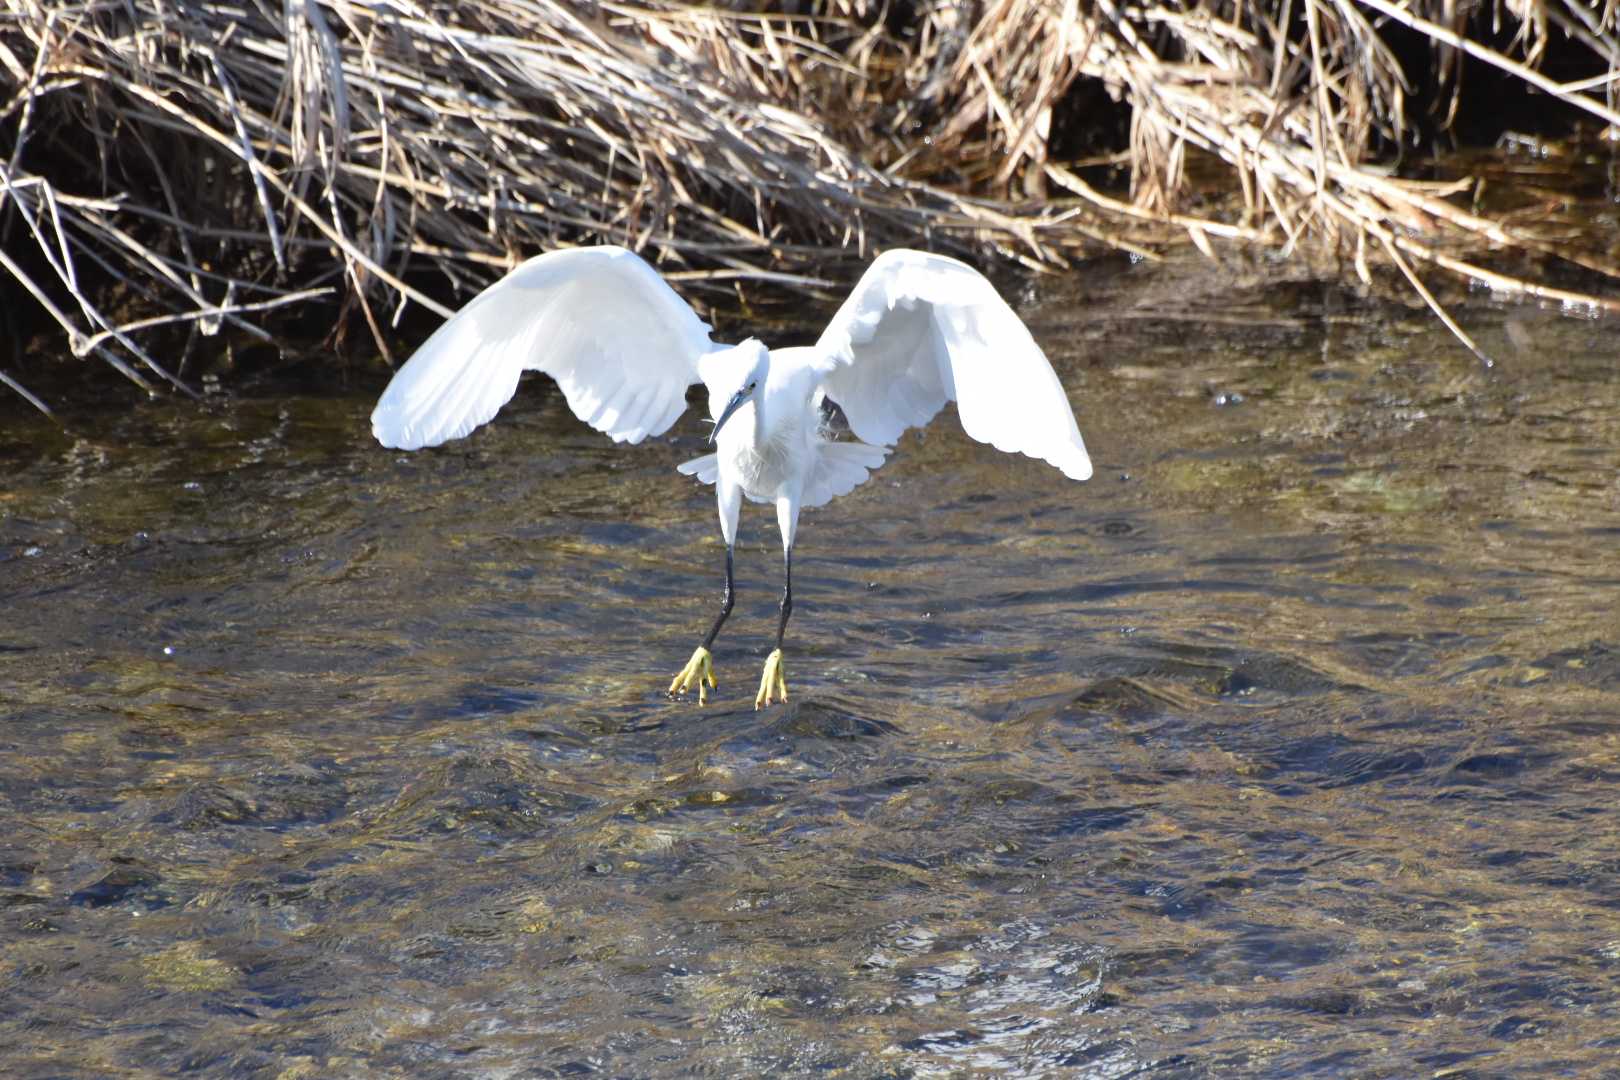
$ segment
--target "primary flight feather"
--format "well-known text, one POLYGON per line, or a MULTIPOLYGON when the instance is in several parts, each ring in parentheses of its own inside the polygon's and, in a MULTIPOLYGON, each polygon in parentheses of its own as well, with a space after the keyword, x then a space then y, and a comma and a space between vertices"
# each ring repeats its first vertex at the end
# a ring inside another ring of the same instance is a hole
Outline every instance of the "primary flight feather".
POLYGON ((733 605, 733 549, 742 498, 774 504, 783 541, 785 580, 775 649, 766 660, 755 708, 786 697, 781 645, 792 606, 791 557, 800 509, 819 506, 864 482, 907 428, 925 424, 954 399, 965 432, 997 448, 1045 460, 1076 481, 1090 478, 1092 467, 1065 392, 1029 331, 983 276, 956 259, 905 249, 888 250, 874 260, 814 346, 770 350, 753 338, 733 347, 714 343, 709 329, 652 267, 629 250, 607 246, 551 252, 532 258, 486 289, 440 327, 396 373, 371 415, 373 435, 386 447, 414 450, 462 437, 489 420, 513 395, 524 369, 554 377, 576 416, 616 441, 633 443, 668 430, 684 409, 686 388, 701 381, 708 390, 714 451, 677 468, 715 486, 727 558, 723 608, 692 657, 670 686, 672 696, 696 687, 701 704, 715 682, 710 649, 733 605), (857 441, 831 441, 820 418, 823 398, 840 406, 857 441))

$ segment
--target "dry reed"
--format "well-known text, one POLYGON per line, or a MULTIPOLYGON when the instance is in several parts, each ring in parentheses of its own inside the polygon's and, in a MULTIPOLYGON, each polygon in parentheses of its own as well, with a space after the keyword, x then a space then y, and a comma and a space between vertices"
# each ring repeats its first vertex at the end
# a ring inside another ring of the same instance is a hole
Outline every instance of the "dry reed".
MULTIPOLYGON (((1429 43, 1454 94, 1464 56, 1619 131, 1614 95, 1620 68, 1614 8, 1561 0, 1510 0, 1475 18, 1449 0, 1272 0, 1267 4, 1159 0, 1137 8, 1112 0, 985 0, 979 4, 821 0, 788 14, 651 0, 549 1, 302 0, 177 3, 158 0, 5 0, 0 6, 0 268, 59 326, 75 356, 97 355, 150 391, 162 382, 185 391, 184 359, 197 341, 225 330, 268 340, 274 321, 324 296, 363 318, 386 353, 390 324, 409 301, 446 312, 424 288, 469 290, 538 250, 599 237, 637 248, 714 293, 749 278, 804 283, 829 252, 902 243, 962 251, 993 247, 1032 266, 1054 266, 1105 245, 1147 256, 1176 234, 1213 256, 1216 239, 1265 244, 1299 256, 1341 252, 1363 279, 1380 258, 1401 271, 1467 343, 1420 277, 1424 265, 1511 292, 1620 310, 1613 298, 1564 291, 1491 268, 1488 253, 1507 249, 1565 260, 1614 283, 1620 264, 1523 220, 1497 221, 1470 210, 1472 184, 1434 185, 1394 177, 1378 156, 1407 139, 1413 85, 1389 43, 1396 27, 1429 43), (1075 86, 1099 84, 1129 116, 1132 198, 1103 195, 1056 155, 1054 135, 1075 86), (1188 153, 1224 161, 1244 195, 1241 212, 1221 221, 1180 212, 1188 153), (1552 38, 1588 53, 1603 76, 1560 85, 1536 68, 1552 38), (1507 53, 1468 35, 1490 21, 1519 31, 1507 53)), ((41 406, 13 377, 0 380, 41 406)))

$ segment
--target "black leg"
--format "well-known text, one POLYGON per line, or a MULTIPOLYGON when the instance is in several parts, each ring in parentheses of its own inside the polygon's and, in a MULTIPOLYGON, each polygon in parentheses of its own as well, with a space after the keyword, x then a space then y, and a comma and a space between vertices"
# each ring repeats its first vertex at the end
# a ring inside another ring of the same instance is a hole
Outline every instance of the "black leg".
POLYGON ((770 704, 773 698, 785 703, 787 697, 782 658, 782 645, 786 626, 792 610, 791 573, 791 548, 785 556, 785 583, 780 609, 776 648, 767 658, 755 704, 756 710, 770 704))
POLYGON ((716 686, 710 649, 722 626, 732 610, 734 602, 733 547, 728 545, 726 555, 726 572, 725 589, 721 609, 705 638, 685 667, 672 681, 668 693, 672 698, 696 687, 700 706, 706 702, 705 681, 710 688, 716 686))
POLYGON ((731 612, 734 604, 733 549, 728 545, 726 553, 726 569, 724 594, 721 609, 715 621, 702 643, 703 648, 707 649, 711 647, 723 624, 731 612))
POLYGON ((785 585, 780 607, 780 613, 776 649, 781 650, 786 626, 792 610, 791 579, 791 550, 785 555, 785 585))

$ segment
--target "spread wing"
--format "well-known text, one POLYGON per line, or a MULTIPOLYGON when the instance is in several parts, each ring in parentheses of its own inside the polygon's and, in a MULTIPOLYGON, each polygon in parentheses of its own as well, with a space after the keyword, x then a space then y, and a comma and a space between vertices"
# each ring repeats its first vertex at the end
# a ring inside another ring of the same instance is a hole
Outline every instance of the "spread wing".
POLYGON ((872 263, 822 335, 815 349, 824 392, 841 407, 855 436, 868 443, 892 445, 908 427, 924 425, 949 401, 956 400, 963 429, 972 437, 1004 451, 1021 453, 1046 461, 1076 480, 1086 480, 1093 470, 1064 389, 1026 327, 983 276, 961 262, 941 255, 898 249, 885 252, 872 263))
POLYGON ((651 266, 627 249, 606 246, 549 252, 529 260, 486 289, 439 328, 396 373, 372 414, 372 432, 385 447, 415 449, 462 437, 489 420, 513 396, 523 370, 537 370, 555 378, 576 416, 616 440, 634 443, 667 430, 684 409, 686 388, 698 380, 697 359, 714 348, 708 328, 651 266))

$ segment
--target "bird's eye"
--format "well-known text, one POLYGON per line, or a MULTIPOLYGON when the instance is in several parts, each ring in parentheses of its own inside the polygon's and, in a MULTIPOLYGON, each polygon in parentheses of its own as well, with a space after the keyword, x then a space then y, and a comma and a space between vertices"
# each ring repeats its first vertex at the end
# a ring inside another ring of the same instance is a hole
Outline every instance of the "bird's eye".
POLYGON ((755 382, 750 382, 748 386, 748 391, 753 391, 757 386, 757 381, 755 382))

